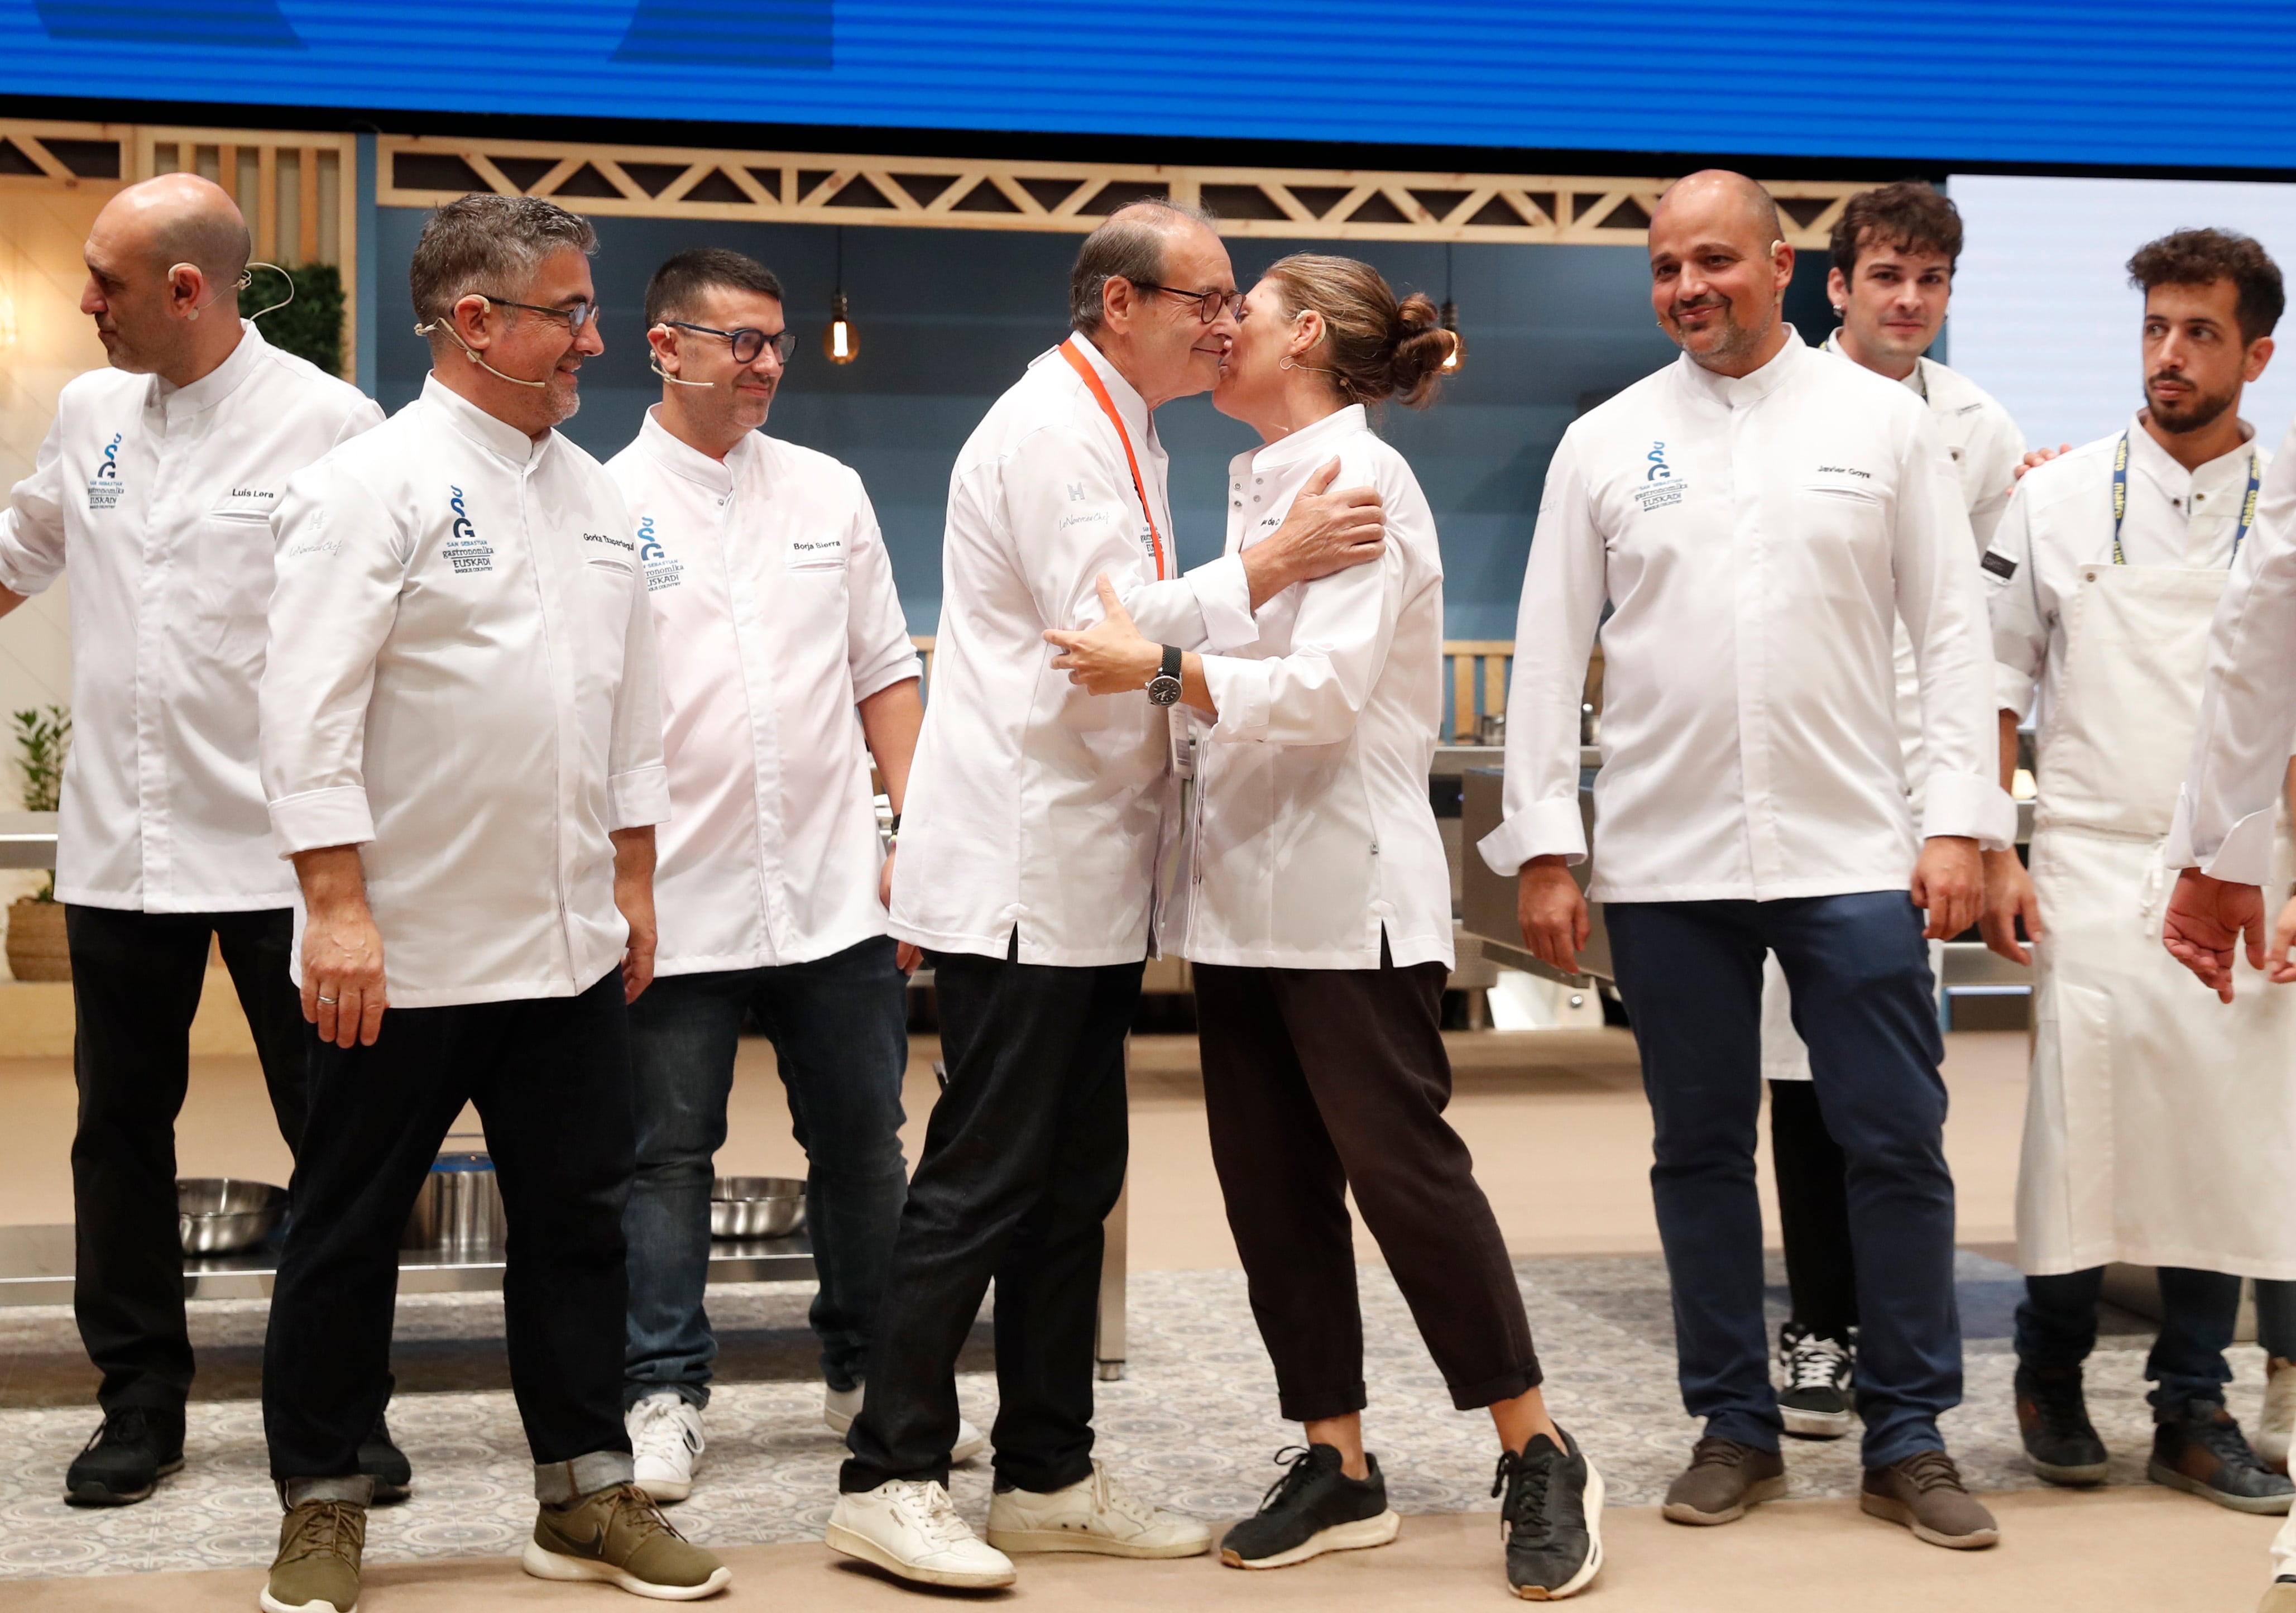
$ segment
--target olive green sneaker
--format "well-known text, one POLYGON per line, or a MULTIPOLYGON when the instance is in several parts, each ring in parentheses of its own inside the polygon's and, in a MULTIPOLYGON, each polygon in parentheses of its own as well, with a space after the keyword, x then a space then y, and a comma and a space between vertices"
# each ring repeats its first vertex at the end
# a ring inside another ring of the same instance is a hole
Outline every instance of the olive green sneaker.
POLYGON ((279 1549, 259 1602, 266 1613, 355 1613, 361 1588, 360 1572, 366 1518, 365 1508, 354 1502, 315 1499, 291 1508, 283 1520, 279 1549))
POLYGON ((633 1482, 610 1485, 562 1506, 543 1504, 521 1562, 526 1573, 541 1579, 604 1582, 642 1597, 674 1601, 697 1600, 716 1594, 730 1582, 731 1571, 711 1554, 686 1542, 666 1519, 656 1502, 633 1482))

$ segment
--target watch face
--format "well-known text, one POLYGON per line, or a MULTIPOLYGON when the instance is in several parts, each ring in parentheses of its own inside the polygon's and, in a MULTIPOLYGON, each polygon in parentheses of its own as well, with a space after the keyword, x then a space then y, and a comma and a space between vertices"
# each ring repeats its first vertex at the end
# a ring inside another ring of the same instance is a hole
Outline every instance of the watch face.
POLYGON ((1152 704, 1160 706, 1169 706, 1177 702, 1182 687, 1180 679, 1160 674, 1149 682, 1145 689, 1152 704))

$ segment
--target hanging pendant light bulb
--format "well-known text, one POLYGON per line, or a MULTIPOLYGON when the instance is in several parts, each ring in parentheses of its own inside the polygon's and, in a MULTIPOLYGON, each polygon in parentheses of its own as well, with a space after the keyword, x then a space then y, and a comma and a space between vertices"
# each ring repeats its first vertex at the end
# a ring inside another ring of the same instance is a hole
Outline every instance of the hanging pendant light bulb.
POLYGON ((841 365, 851 364, 858 356, 858 334, 850 317, 849 300, 842 288, 843 226, 837 228, 837 285, 832 296, 830 323, 824 332, 823 344, 824 355, 832 364, 841 365))
POLYGON ((1439 368, 1439 373, 1446 376, 1456 374, 1463 366, 1464 356, 1464 340, 1460 338, 1456 305, 1452 296, 1452 244, 1446 243, 1446 298, 1439 309, 1439 321, 1440 327, 1452 334, 1454 339, 1450 352, 1439 368))

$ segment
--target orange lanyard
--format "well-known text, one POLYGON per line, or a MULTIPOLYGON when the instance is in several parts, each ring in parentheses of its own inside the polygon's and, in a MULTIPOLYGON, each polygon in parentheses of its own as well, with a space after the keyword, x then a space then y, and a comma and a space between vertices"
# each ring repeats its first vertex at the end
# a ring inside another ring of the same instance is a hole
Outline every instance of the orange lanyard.
POLYGON ((1096 370, 1074 345, 1075 338, 1061 344, 1061 355, 1084 382, 1116 432, 1124 449, 1133 481, 1148 526, 1158 580, 1164 580, 1166 573, 1164 547, 1153 523, 1152 510, 1145 494, 1144 485, 1127 428, 1096 370))

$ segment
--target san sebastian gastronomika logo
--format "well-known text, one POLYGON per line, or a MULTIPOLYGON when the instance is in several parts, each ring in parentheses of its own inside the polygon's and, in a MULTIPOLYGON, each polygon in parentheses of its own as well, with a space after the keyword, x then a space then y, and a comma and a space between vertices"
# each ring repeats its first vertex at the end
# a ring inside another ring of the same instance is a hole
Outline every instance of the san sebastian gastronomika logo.
POLYGON ((1645 481, 1653 481, 1670 478, 1672 473, 1665 460, 1665 445, 1662 440, 1654 442, 1652 449, 1646 457, 1651 466, 1645 476, 1645 481))
POLYGON ((87 485, 87 507, 92 511, 108 510, 117 506, 122 490, 117 456, 124 440, 124 433, 116 433, 102 450, 102 459, 87 485))
POLYGON ((1634 498, 1644 513, 1680 504, 1688 483, 1676 480, 1666 460, 1666 443, 1656 440, 1645 458, 1644 485, 1635 490, 1634 498))
POLYGON ((450 507, 455 516, 445 551, 454 572, 458 575, 473 572, 490 572, 492 568, 492 549, 476 532, 465 505, 463 489, 450 485, 450 507))
POLYGON ((676 585, 682 579, 682 563, 668 555, 656 531, 652 515, 640 517, 636 533, 640 557, 650 591, 676 585))

